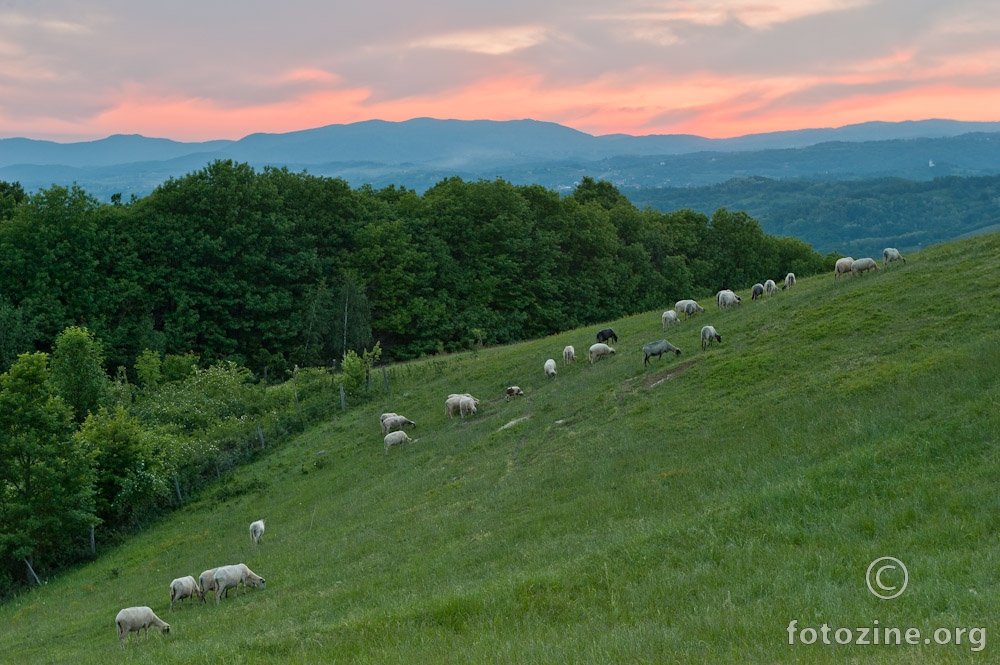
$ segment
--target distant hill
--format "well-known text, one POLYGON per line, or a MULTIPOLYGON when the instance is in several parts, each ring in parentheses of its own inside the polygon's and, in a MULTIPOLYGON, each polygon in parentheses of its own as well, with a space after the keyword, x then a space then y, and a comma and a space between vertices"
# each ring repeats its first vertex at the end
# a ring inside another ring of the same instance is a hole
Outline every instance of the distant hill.
POLYGON ((938 175, 992 175, 1000 172, 1000 123, 969 123, 941 120, 889 123, 875 122, 830 129, 812 129, 714 139, 688 135, 594 136, 553 123, 534 121, 464 121, 421 118, 402 122, 368 121, 279 134, 253 134, 237 141, 223 140, 189 143, 131 135, 117 135, 95 141, 64 144, 23 138, 0 139, 0 180, 20 182, 28 191, 75 183, 103 201, 113 194, 144 196, 164 180, 195 171, 216 159, 231 159, 258 167, 285 166, 292 170, 343 178, 353 186, 396 184, 421 191, 452 175, 473 179, 502 177, 516 184, 535 183, 554 189, 571 188, 584 174, 609 180, 621 187, 685 187, 711 184, 742 176, 849 178, 892 176, 926 180, 938 175))

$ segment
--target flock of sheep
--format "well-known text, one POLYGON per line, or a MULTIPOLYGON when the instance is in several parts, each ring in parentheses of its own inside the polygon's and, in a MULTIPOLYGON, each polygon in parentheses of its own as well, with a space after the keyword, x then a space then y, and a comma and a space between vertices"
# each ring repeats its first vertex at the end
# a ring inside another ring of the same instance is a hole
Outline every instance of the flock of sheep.
MULTIPOLYGON (((878 271, 878 266, 876 261, 869 257, 858 259, 856 260, 851 257, 845 257, 838 260, 835 265, 834 277, 837 279, 842 275, 850 274, 854 276, 858 276, 870 270, 878 271)), ((883 268, 887 268, 889 264, 897 261, 902 262, 905 266, 905 259, 896 248, 886 248, 883 252, 883 268)))
MULTIPOLYGON (((224 594, 228 598, 228 589, 235 589, 234 593, 238 593, 241 585, 245 596, 248 586, 265 589, 265 579, 252 571, 243 563, 231 565, 226 565, 204 571, 197 581, 190 575, 172 580, 170 587, 170 611, 173 612, 174 604, 188 598, 199 598, 204 604, 206 592, 215 591, 217 605, 224 594)), ((161 619, 147 606, 123 608, 117 615, 115 620, 118 638, 123 649, 129 633, 136 632, 136 641, 141 630, 148 641, 148 627, 159 628, 164 635, 169 634, 170 625, 161 619)), ((250 525, 250 535, 252 543, 256 548, 265 530, 264 520, 257 520, 250 525)))

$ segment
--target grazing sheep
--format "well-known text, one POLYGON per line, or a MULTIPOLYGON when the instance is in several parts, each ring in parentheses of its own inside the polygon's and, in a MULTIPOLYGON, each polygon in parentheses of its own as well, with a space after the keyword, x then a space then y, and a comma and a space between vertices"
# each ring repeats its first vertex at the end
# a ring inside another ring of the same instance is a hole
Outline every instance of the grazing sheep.
POLYGON ((720 336, 712 325, 707 325, 702 328, 701 335, 701 344, 703 350, 712 345, 715 341, 722 342, 721 334, 720 336))
POLYGON ((778 288, 774 280, 769 279, 764 282, 764 290, 767 296, 771 296, 778 292, 778 288))
POLYGON ((224 593, 228 598, 228 590, 231 588, 235 589, 234 593, 238 595, 240 585, 243 585, 243 594, 246 595, 248 586, 265 589, 265 579, 257 575, 244 564, 238 564, 219 567, 214 574, 215 588, 217 604, 224 593))
POLYGON ((118 613, 115 620, 118 638, 123 649, 129 632, 136 632, 136 641, 138 641, 138 634, 140 630, 145 631, 145 637, 148 642, 148 626, 160 627, 162 635, 169 635, 170 626, 156 616, 152 609, 146 606, 124 608, 118 613))
POLYGON ((728 289, 725 289, 718 292, 716 297, 719 310, 727 310, 732 307, 741 305, 741 298, 732 291, 728 289))
POLYGON ((460 404, 461 398, 466 397, 474 399, 477 406, 479 402, 469 394, 465 394, 453 394, 449 395, 445 402, 446 408, 446 415, 451 418, 455 412, 460 412, 460 404))
POLYGON ((516 386, 509 386, 505 391, 505 400, 508 401, 513 397, 524 396, 524 392, 520 387, 516 386))
POLYGON ((784 279, 784 283, 781 290, 789 289, 795 286, 796 280, 794 273, 789 272, 784 279))
POLYGON ((878 271, 877 262, 871 258, 867 257, 856 260, 852 264, 851 271, 854 276, 863 274, 869 270, 873 270, 878 271))
POLYGON ((764 293, 764 287, 762 283, 757 283, 753 285, 751 290, 752 294, 752 301, 762 297, 764 293))
POLYGON ((557 372, 556 369, 556 363, 553 359, 549 359, 545 361, 543 369, 546 376, 549 377, 555 376, 557 372))
POLYGON ((175 603, 186 598, 197 597, 205 603, 204 593, 192 575, 175 579, 170 583, 170 611, 172 612, 175 603))
POLYGON ((209 592, 215 590, 215 585, 214 576, 218 568, 214 568, 204 571, 199 577, 199 584, 203 596, 209 592))
POLYGON ((473 415, 477 413, 478 400, 475 399, 469 396, 463 396, 461 399, 459 404, 460 408, 460 417, 464 418, 467 415, 473 415))
POLYGON ((680 325, 680 320, 676 311, 674 310, 668 310, 663 313, 661 319, 664 333, 670 325, 680 325))
POLYGON ((670 352, 674 352, 677 356, 681 355, 681 351, 666 340, 660 340, 645 344, 642 349, 644 357, 644 366, 648 365, 649 358, 653 356, 661 358, 663 353, 670 352))
POLYGON ((380 425, 382 424, 389 418, 397 416, 398 414, 389 412, 391 413, 384 413, 380 415, 380 425))
POLYGON ((847 274, 851 274, 852 268, 854 261, 853 257, 844 257, 837 260, 835 264, 835 280, 838 279, 842 275, 847 274))
POLYGON ((391 432, 384 437, 385 452, 388 454, 389 448, 396 444, 401 446, 407 443, 412 443, 413 439, 409 438, 407 434, 402 430, 396 430, 398 431, 391 432))
POLYGON ((410 420, 404 416, 398 415, 394 415, 382 421, 382 433, 386 434, 391 431, 398 429, 403 429, 404 426, 409 425, 415 427, 415 422, 410 420))
POLYGON ((676 301, 674 309, 678 314, 684 313, 686 319, 696 313, 702 313, 705 311, 695 300, 685 299, 685 300, 676 301))
POLYGON ((596 338, 598 343, 604 343, 611 339, 614 343, 618 343, 618 337, 613 329, 607 328, 600 331, 596 334, 596 338))
POLYGON ((575 362, 575 350, 573 346, 569 345, 564 348, 563 352, 563 356, 564 364, 569 364, 575 362))
POLYGON ((255 547, 259 544, 260 540, 264 533, 265 529, 264 519, 261 519, 250 524, 249 530, 252 543, 255 547))
POLYGON ((589 361, 592 365, 597 360, 607 356, 615 354, 615 350, 606 344, 602 343, 596 343, 591 346, 589 350, 589 361))
POLYGON ((905 265, 906 261, 896 248, 886 248, 883 252, 883 268, 887 267, 890 262, 900 261, 905 265))

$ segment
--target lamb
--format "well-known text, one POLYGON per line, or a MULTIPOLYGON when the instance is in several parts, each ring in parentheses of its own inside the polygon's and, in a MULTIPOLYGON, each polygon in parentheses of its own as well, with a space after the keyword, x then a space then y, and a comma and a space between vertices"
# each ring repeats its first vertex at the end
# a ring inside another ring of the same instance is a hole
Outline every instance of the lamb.
POLYGON ((762 283, 757 283, 753 285, 751 290, 752 294, 752 301, 762 297, 764 293, 764 287, 762 283))
POLYGON ((569 364, 575 362, 575 350, 573 346, 569 345, 564 348, 563 352, 563 356, 564 364, 569 364))
POLYGON ((837 260, 835 264, 835 280, 839 278, 841 274, 851 274, 854 261, 853 257, 844 257, 837 260))
POLYGON ((455 412, 460 412, 460 402, 462 397, 468 397, 474 399, 477 406, 478 406, 479 401, 472 397, 469 393, 464 394, 453 394, 449 395, 445 402, 446 408, 446 415, 451 418, 455 412))
POLYGON ((852 274, 856 276, 863 274, 869 270, 874 269, 877 273, 878 269, 877 263, 872 258, 866 257, 855 261, 852 263, 851 270, 852 274))
POLYGON ((606 344, 602 343, 596 343, 591 346, 589 350, 589 361, 592 365, 597 360, 607 356, 615 354, 615 350, 606 344))
POLYGON ((705 311, 695 300, 685 299, 685 300, 676 301, 674 309, 679 314, 684 313, 686 319, 696 313, 702 313, 705 311))
POLYGON ((384 437, 385 452, 388 456, 389 448, 395 445, 399 445, 401 446, 407 443, 412 443, 414 440, 409 437, 403 430, 396 430, 398 431, 391 432, 384 437))
POLYGON ((596 334, 596 338, 598 343, 606 343, 609 339, 615 343, 618 343, 618 337, 613 329, 607 328, 600 331, 596 334))
POLYGON ((789 289, 795 286, 796 280, 794 273, 789 272, 784 279, 784 283, 781 290, 789 289))
POLYGON ((409 425, 415 427, 415 422, 410 420, 404 416, 398 415, 394 415, 382 421, 382 431, 383 435, 398 429, 403 429, 404 426, 409 425))
POLYGON ((508 401, 513 397, 524 396, 524 392, 520 387, 516 386, 509 386, 505 391, 505 400, 508 401))
POLYGON ((169 635, 170 626, 155 615, 151 608, 145 606, 124 608, 118 613, 115 620, 118 638, 123 649, 129 632, 137 632, 136 641, 138 641, 138 634, 140 630, 145 631, 145 637, 148 642, 148 626, 160 627, 162 635, 169 635))
POLYGON ((182 600, 186 598, 197 597, 205 603, 204 593, 192 575, 186 577, 174 579, 170 585, 170 611, 173 612, 174 603, 182 600))
POLYGON ((769 279, 764 282, 764 288, 766 295, 771 296, 778 292, 778 288, 774 280, 769 279))
POLYGON ((701 335, 701 343, 703 351, 715 341, 722 342, 721 334, 720 336, 712 325, 707 325, 702 328, 701 335))
POLYGON ((905 265, 906 261, 896 248, 885 248, 883 252, 883 268, 887 267, 890 262, 901 261, 905 265))
POLYGON ((725 289, 718 292, 716 297, 719 310, 727 310, 732 307, 741 305, 741 299, 732 291, 728 289, 725 289))
POLYGON ((680 321, 677 312, 674 310, 668 310, 663 313, 661 319, 664 333, 670 325, 680 325, 680 321))
POLYGON ((665 339, 645 344, 642 349, 644 356, 644 366, 648 365, 649 358, 655 355, 660 359, 663 353, 668 352, 674 352, 677 356, 681 355, 681 351, 665 339))
POLYGON ((238 594, 240 585, 242 585, 244 596, 247 592, 247 586, 265 589, 265 579, 257 575, 244 564, 238 564, 219 567, 214 574, 214 579, 217 604, 224 593, 228 596, 228 589, 233 588, 237 590, 233 592, 238 594))
POLYGON ((252 543, 255 547, 259 544, 260 540, 264 533, 265 529, 264 519, 261 519, 250 524, 249 530, 252 543))
POLYGON ((459 405, 460 409, 460 417, 464 418, 467 415, 473 415, 477 413, 478 400, 469 396, 463 396, 460 401, 459 405))
POLYGON ((556 362, 552 359, 547 359, 544 364, 544 372, 547 377, 551 377, 556 375, 556 362))
POLYGON ((203 598, 209 591, 215 591, 215 585, 214 576, 218 568, 214 568, 204 571, 199 577, 199 584, 203 598))

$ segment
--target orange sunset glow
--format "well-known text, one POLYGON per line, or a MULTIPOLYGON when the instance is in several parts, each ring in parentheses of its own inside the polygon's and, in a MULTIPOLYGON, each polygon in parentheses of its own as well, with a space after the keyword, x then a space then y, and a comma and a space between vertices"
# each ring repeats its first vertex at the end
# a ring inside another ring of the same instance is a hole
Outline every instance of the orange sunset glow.
POLYGON ((87 1, 62 8, 0 8, 0 138, 20 136, 70 142, 123 133, 190 141, 239 138, 255 132, 278 133, 372 119, 400 121, 416 117, 503 120, 529 118, 559 123, 592 134, 694 134, 715 138, 811 127, 833 127, 873 120, 894 121, 942 118, 994 122, 1000 114, 1000 66, 997 12, 981 0, 961 0, 938 9, 897 2, 835 0, 750 2, 726 1, 510 4, 502 11, 449 2, 426 8, 385 2, 347 8, 316 2, 289 2, 271 15, 235 16, 222 3, 180 1, 171 11, 87 1))

